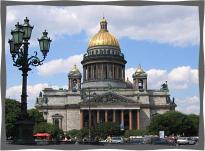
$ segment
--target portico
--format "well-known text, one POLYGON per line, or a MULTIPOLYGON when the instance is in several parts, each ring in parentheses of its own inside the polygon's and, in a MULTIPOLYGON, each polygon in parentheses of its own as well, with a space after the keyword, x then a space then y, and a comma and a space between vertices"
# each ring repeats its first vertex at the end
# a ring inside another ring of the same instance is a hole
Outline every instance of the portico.
MULTIPOLYGON (((140 109, 139 107, 121 108, 122 109, 116 108, 111 108, 113 107, 107 108, 98 108, 92 107, 90 108, 91 112, 91 126, 94 127, 98 125, 96 124, 111 122, 119 124, 119 125, 122 124, 124 125, 124 129, 130 129, 128 130, 136 129, 140 129, 140 118, 139 120, 140 109)), ((89 117, 89 109, 85 107, 80 109, 80 128, 88 127, 89 117)))
POLYGON ((88 127, 89 119, 89 111, 90 109, 91 117, 91 126, 94 127, 101 123, 105 123, 110 122, 116 123, 120 125, 126 129, 132 130, 133 129, 140 129, 140 104, 137 102, 125 97, 118 95, 115 93, 111 92, 107 92, 107 93, 102 94, 94 97, 89 100, 87 100, 83 102, 81 102, 80 107, 80 128, 88 127))

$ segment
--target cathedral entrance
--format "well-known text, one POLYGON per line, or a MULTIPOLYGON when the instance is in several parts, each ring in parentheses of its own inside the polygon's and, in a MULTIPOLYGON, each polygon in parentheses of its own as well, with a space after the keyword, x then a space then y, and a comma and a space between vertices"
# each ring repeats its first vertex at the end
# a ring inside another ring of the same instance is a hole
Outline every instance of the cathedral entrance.
MULTIPOLYGON (((115 110, 109 109, 102 109, 98 110, 94 109, 91 108, 91 127, 95 127, 100 123, 105 123, 110 122, 117 123, 120 127, 120 128, 125 130, 140 129, 140 124, 139 113, 140 115, 139 109, 131 109, 133 110, 127 109, 122 109, 124 110, 116 109, 115 110)), ((89 126, 89 110, 83 109, 81 110, 80 111, 80 128, 84 128, 84 127, 88 128, 89 126)))

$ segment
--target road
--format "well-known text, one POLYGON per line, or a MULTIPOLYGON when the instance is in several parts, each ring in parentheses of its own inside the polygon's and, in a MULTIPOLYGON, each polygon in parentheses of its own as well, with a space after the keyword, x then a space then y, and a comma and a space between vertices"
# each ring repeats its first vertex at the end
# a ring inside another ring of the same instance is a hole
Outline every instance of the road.
POLYGON ((184 145, 176 146, 158 145, 148 145, 150 144, 142 145, 136 145, 124 144, 120 145, 116 144, 96 145, 89 145, 73 144, 69 144, 51 145, 20 145, 8 144, 4 144, 6 145, 2 145, 2 149, 10 150, 23 149, 52 149, 67 150, 71 150, 69 149, 76 150, 93 149, 123 149, 132 150, 151 149, 149 150, 158 149, 201 149, 199 148, 200 146, 198 145, 184 145))

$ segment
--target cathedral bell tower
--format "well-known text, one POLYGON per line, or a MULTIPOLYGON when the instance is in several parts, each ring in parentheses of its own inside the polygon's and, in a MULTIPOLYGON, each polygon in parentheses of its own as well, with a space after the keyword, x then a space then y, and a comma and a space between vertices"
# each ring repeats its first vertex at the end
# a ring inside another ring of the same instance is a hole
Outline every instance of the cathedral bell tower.
POLYGON ((140 91, 146 91, 147 89, 147 75, 144 71, 140 65, 139 65, 136 70, 134 74, 132 75, 134 84, 134 88, 140 91))
POLYGON ((68 78, 68 90, 70 90, 74 92, 76 92, 81 89, 81 80, 82 76, 79 70, 75 64, 70 72, 69 71, 68 78))

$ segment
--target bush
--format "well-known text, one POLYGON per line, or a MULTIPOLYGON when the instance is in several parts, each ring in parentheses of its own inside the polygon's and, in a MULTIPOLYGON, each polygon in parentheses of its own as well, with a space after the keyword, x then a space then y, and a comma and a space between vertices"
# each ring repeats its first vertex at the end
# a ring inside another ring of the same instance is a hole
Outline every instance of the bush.
POLYGON ((88 128, 84 128, 80 130, 80 138, 88 137, 89 135, 89 129, 88 128))
POLYGON ((72 139, 76 137, 79 138, 81 137, 81 131, 79 130, 74 129, 72 130, 71 130, 67 132, 65 133, 67 134, 65 134, 67 138, 71 138, 72 139))
POLYGON ((94 137, 94 136, 100 138, 104 139, 108 137, 106 136, 117 136, 121 135, 121 133, 119 125, 115 123, 109 122, 105 123, 102 123, 97 125, 97 127, 91 129, 91 136, 94 137))
POLYGON ((128 138, 128 137, 133 136, 143 136, 147 134, 147 131, 145 130, 126 130, 124 136, 128 138))

